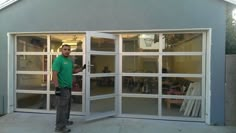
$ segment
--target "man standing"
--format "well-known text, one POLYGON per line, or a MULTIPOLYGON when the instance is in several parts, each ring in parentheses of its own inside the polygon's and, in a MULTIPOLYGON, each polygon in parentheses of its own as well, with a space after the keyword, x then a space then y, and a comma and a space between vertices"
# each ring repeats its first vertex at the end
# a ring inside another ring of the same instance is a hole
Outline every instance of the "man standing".
POLYGON ((79 68, 73 69, 73 63, 71 59, 69 57, 71 51, 71 47, 68 45, 66 44, 62 46, 62 54, 60 55, 54 60, 52 68, 53 72, 53 80, 55 87, 55 92, 57 104, 56 115, 56 126, 55 131, 58 132, 67 133, 71 131, 71 130, 66 127, 68 125, 72 125, 73 123, 73 121, 69 121, 70 110, 71 102, 71 97, 72 79, 73 73, 77 73, 83 71, 86 67, 86 65, 85 65, 81 68, 79 68))

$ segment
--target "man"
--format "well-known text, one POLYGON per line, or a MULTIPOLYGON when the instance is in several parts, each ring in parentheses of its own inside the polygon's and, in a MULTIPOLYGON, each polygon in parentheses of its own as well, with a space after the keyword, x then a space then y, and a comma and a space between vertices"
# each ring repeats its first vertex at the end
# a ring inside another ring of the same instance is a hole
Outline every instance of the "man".
POLYGON ((86 65, 85 65, 81 68, 79 68, 73 69, 73 63, 71 59, 69 57, 71 51, 71 47, 68 45, 66 44, 62 46, 62 54, 60 55, 54 60, 52 68, 53 72, 53 80, 55 87, 55 93, 57 102, 56 117, 56 126, 55 131, 58 132, 67 133, 71 131, 71 130, 66 127, 68 125, 72 125, 73 123, 73 121, 69 121, 70 110, 71 102, 70 103, 71 97, 72 79, 72 75, 73 73, 77 73, 83 71, 86 67, 86 65))

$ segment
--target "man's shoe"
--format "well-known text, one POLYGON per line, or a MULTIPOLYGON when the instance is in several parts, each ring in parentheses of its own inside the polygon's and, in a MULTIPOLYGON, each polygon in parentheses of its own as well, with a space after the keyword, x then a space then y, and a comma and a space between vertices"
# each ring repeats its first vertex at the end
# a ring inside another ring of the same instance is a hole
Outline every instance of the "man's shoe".
POLYGON ((73 125, 74 122, 72 121, 67 121, 66 125, 73 125))
POLYGON ((68 133, 72 130, 70 129, 69 129, 65 127, 66 128, 58 129, 56 127, 55 132, 62 133, 68 133))

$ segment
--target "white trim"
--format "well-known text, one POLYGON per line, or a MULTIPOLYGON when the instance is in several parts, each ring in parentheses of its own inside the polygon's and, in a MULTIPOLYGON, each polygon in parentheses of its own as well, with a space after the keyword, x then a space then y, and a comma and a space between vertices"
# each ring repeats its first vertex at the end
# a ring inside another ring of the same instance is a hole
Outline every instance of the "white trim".
MULTIPOLYGON (((136 30, 99 30, 95 32, 105 32, 118 33, 116 34, 121 33, 130 33, 145 32, 145 33, 152 32, 172 32, 179 33, 177 32, 186 33, 197 33, 198 30, 200 33, 204 31, 209 31, 210 28, 188 28, 186 29, 152 29, 136 30)), ((8 32, 9 34, 37 34, 35 35, 42 34, 55 34, 60 33, 64 34, 69 33, 67 34, 78 33, 84 34, 87 32, 85 31, 41 31, 39 32, 8 32)), ((20 35, 22 36, 24 35, 20 35)))
POLYGON ((8 0, 0 4, 0 10, 1 10, 6 7, 18 1, 19 0, 8 0))
POLYGON ((206 108, 205 121, 207 124, 211 124, 211 120, 210 122, 211 116, 211 54, 212 40, 211 42, 212 38, 212 29, 209 29, 207 33, 206 32, 207 36, 206 41, 207 46, 206 44, 207 49, 206 47, 207 52, 206 55, 206 108))
POLYGON ((223 0, 232 4, 235 4, 236 6, 236 0, 223 0))

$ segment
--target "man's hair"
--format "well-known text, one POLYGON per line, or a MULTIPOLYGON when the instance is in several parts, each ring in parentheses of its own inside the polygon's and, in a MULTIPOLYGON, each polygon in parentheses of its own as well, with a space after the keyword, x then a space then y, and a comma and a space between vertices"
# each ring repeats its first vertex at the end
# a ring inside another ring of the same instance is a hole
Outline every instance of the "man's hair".
POLYGON ((61 46, 63 47, 61 48, 66 47, 70 47, 70 45, 66 44, 65 44, 61 46))

